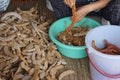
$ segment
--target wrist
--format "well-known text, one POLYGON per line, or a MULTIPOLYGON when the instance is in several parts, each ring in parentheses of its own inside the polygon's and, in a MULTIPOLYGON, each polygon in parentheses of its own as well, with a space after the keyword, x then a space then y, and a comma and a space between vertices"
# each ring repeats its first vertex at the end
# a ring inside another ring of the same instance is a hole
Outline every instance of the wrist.
POLYGON ((84 9, 86 9, 88 13, 92 12, 94 9, 93 7, 89 5, 85 5, 84 7, 83 5, 84 9))
POLYGON ((87 13, 86 14, 92 11, 91 7, 90 9, 88 5, 86 5, 81 7, 80 7, 76 10, 79 12, 83 11, 83 13, 87 13))

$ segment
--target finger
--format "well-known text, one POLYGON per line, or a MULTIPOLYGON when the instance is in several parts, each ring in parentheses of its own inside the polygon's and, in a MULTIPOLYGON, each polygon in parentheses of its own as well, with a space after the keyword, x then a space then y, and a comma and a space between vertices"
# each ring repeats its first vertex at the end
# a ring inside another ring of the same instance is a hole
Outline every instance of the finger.
POLYGON ((64 0, 64 2, 68 5, 69 5, 68 0, 64 0))
POLYGON ((64 0, 64 3, 67 4, 67 0, 64 0))
POLYGON ((71 7, 72 6, 74 6, 76 1, 77 0, 70 0, 71 7))
POLYGON ((66 4, 67 5, 70 7, 71 7, 70 0, 64 0, 64 1, 66 4))
POLYGON ((68 4, 69 6, 70 4, 70 0, 67 0, 68 4))

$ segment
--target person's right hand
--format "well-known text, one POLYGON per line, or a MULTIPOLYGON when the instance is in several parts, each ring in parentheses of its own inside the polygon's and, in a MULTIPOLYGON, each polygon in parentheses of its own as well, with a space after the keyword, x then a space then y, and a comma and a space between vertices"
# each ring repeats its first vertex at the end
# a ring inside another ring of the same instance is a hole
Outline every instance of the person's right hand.
POLYGON ((65 4, 69 6, 71 9, 75 4, 76 0, 64 0, 65 4))

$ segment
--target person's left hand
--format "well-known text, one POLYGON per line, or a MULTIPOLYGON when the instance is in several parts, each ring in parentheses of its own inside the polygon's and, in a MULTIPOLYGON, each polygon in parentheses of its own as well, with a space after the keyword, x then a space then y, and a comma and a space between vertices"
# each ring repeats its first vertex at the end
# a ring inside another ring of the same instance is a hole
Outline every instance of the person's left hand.
MULTIPOLYGON (((75 14, 75 16, 73 14, 72 19, 73 20, 76 22, 81 21, 89 12, 89 7, 85 5, 85 6, 80 7, 75 14), (74 20, 73 17, 73 15, 74 16, 74 20)), ((66 4, 67 5, 71 8, 74 6, 75 6, 75 4, 76 0, 64 0, 64 1, 66 4)))
MULTIPOLYGON (((81 21, 89 12, 89 8, 87 6, 84 6, 80 7, 77 11, 75 21, 76 22, 81 21)), ((73 20, 73 15, 72 18, 73 20)))
POLYGON ((75 4, 76 0, 64 0, 65 4, 69 6, 71 9, 75 4))

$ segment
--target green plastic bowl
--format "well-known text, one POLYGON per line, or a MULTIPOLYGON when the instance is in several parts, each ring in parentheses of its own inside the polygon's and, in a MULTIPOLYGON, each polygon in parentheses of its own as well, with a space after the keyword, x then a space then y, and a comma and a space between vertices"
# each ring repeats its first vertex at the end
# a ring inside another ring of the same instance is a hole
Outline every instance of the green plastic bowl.
MULTIPOLYGON (((71 21, 70 17, 65 17, 67 18, 63 18, 58 20, 51 25, 49 31, 49 36, 51 40, 55 43, 59 52, 63 55, 70 58, 78 59, 86 57, 87 55, 85 50, 86 46, 73 46, 64 44, 57 40, 56 38, 59 33, 63 31, 70 25, 71 21)), ((81 24, 82 27, 86 27, 87 26, 91 28, 93 28, 99 26, 101 26, 99 25, 101 24, 96 21, 89 18, 84 18, 83 20, 77 23, 76 23, 74 27, 80 26, 81 24)))

